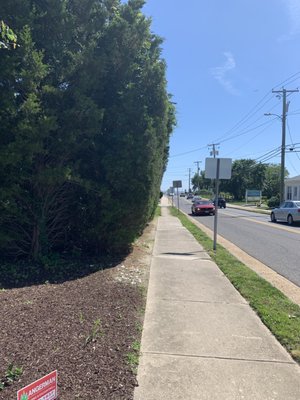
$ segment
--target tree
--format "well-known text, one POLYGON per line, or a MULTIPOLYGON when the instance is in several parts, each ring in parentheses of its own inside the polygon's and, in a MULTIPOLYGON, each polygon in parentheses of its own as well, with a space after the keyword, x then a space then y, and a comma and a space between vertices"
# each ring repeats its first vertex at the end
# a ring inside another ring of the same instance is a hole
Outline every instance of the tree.
POLYGON ((206 179, 205 176, 205 171, 200 171, 200 172, 199 176, 197 173, 193 176, 191 181, 193 186, 193 191, 198 190, 198 188, 207 190, 211 189, 212 185, 212 183, 211 179, 206 179))
POLYGON ((4 188, 0 196, 0 248, 3 253, 15 256, 28 256, 37 260, 53 251, 66 252, 75 248, 83 253, 123 251, 141 231, 154 212, 159 198, 161 179, 167 163, 169 138, 175 123, 175 111, 166 87, 166 64, 161 58, 161 39, 151 32, 151 21, 142 14, 143 0, 131 0, 124 4, 117 0, 60 0, 51 1, 4 0, 3 14, 15 28, 21 45, 16 52, 8 52, 0 61, 1 72, 0 99, 0 172, 4 188))
POLYGON ((221 191, 228 192, 232 194, 236 200, 240 200, 244 198, 247 189, 255 189, 262 190, 263 186, 265 170, 265 165, 260 163, 258 165, 255 160, 247 159, 242 159, 240 160, 234 160, 232 167, 232 175, 230 180, 221 181, 220 188, 221 191))
MULTIPOLYGON (((267 197, 267 198, 276 197, 279 199, 280 195, 280 186, 281 172, 281 168, 280 164, 267 164, 266 166, 265 177, 263 188, 263 195, 267 197)), ((288 172, 289 171, 285 170, 285 177, 288 177, 288 172)))

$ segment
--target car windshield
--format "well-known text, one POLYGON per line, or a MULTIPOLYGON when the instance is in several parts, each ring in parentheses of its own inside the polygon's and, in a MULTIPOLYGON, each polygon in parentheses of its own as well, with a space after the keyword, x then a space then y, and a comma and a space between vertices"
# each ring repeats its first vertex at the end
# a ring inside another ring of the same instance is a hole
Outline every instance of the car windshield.
POLYGON ((196 203, 196 205, 210 205, 212 204, 208 201, 199 201, 199 199, 196 203))
POLYGON ((296 207, 300 207, 300 202, 295 202, 296 207))

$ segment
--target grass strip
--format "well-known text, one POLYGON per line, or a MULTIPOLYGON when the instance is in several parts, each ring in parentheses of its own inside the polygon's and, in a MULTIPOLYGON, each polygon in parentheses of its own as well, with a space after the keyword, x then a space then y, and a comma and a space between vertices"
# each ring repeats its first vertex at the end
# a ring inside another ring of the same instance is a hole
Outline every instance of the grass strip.
POLYGON ((194 224, 182 213, 175 208, 170 207, 171 215, 178 217, 184 227, 188 229, 199 243, 203 246, 212 259, 256 312, 262 321, 269 329, 278 340, 288 351, 295 360, 300 364, 300 307, 288 299, 285 295, 256 273, 237 259, 223 247, 217 243, 217 252, 213 251, 213 241, 199 228, 194 224))

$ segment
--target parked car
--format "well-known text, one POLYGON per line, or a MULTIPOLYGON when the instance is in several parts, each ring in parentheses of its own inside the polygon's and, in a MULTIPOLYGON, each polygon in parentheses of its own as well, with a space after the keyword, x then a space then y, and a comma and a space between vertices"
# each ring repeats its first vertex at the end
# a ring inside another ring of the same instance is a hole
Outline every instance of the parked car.
POLYGON ((180 195, 180 197, 185 197, 185 193, 183 192, 181 192, 180 195))
POLYGON ((188 199, 193 199, 194 195, 192 193, 188 193, 187 198, 188 199))
MULTIPOLYGON (((226 208, 226 202, 225 198, 221 197, 219 197, 218 200, 218 207, 221 208, 226 208)), ((212 201, 215 206, 216 203, 216 199, 212 199, 211 201, 212 201)))
POLYGON ((290 225, 294 224, 293 223, 293 222, 300 221, 300 201, 294 201, 288 200, 281 204, 278 208, 274 208, 271 212, 270 217, 272 222, 276 222, 277 220, 286 222, 290 225))
POLYGON ((215 207, 213 203, 207 200, 196 200, 192 205, 191 210, 193 215, 214 215, 215 213, 215 207))

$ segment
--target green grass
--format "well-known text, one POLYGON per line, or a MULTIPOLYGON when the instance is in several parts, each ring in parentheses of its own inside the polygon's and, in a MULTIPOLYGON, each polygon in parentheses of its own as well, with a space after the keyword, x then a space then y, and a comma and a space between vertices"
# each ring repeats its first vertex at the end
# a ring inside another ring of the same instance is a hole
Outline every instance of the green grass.
POLYGON ((158 217, 161 216, 161 207, 159 206, 157 206, 155 212, 154 217, 158 217))
POLYGON ((269 208, 267 206, 263 205, 260 207, 255 206, 247 207, 245 206, 245 202, 228 202, 227 204, 234 206, 234 205, 244 207, 247 211, 252 212, 263 214, 267 214, 271 212, 269 208))
POLYGON ((179 212, 174 208, 170 208, 172 215, 178 217, 183 225, 192 233, 195 238, 205 249, 213 260, 241 294, 249 303, 251 307, 255 310, 263 322, 270 330, 278 340, 290 353, 295 360, 300 363, 300 307, 289 300, 285 295, 238 260, 225 249, 221 245, 217 245, 217 251, 213 252, 213 241, 202 231, 187 218, 183 213, 179 212))
POLYGON ((127 362, 130 366, 133 372, 134 373, 135 373, 136 375, 139 362, 140 344, 140 342, 136 340, 132 343, 130 352, 126 354, 127 362))

